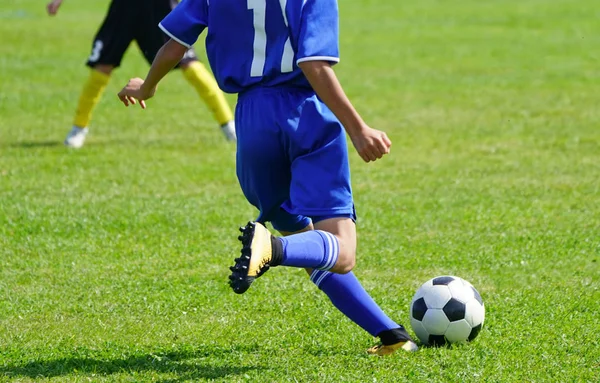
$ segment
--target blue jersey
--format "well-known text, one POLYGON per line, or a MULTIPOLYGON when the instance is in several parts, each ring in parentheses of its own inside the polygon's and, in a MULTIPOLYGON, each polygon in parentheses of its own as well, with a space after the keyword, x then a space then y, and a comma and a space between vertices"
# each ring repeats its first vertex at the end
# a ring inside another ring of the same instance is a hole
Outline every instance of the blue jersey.
POLYGON ((206 43, 207 55, 217 81, 222 90, 229 93, 238 93, 257 86, 270 87, 282 85, 311 88, 297 64, 304 61, 322 60, 334 63, 339 62, 338 25, 338 13, 337 0, 183 0, 159 25, 162 30, 174 40, 189 48, 195 43, 204 29, 208 28, 206 43))

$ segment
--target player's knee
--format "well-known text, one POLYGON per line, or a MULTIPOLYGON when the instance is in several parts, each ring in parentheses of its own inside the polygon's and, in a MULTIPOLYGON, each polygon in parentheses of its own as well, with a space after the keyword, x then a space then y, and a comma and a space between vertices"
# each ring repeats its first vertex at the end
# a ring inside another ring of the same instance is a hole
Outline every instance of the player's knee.
POLYGON ((340 263, 336 268, 337 268, 337 273, 341 274, 345 274, 351 272, 353 269, 355 265, 355 259, 350 259, 340 263))
POLYGON ((113 65, 103 64, 97 64, 93 66, 93 69, 101 73, 108 75, 110 75, 114 69, 114 67, 113 65))
POLYGON ((337 272, 335 273, 345 274, 351 271, 354 267, 356 263, 356 255, 354 250, 350 249, 341 249, 341 250, 338 256, 338 259, 334 268, 331 270, 337 272))

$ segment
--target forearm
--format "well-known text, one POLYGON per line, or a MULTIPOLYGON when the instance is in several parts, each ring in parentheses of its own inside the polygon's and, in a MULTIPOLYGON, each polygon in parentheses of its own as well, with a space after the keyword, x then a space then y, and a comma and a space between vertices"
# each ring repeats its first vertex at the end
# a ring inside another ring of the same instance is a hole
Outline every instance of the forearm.
POLYGON ((142 91, 150 93, 157 85, 181 60, 188 48, 180 44, 173 40, 170 40, 164 44, 158 52, 154 60, 142 87, 142 91))
POLYGON ((364 122, 344 92, 330 63, 325 61, 307 61, 299 64, 299 66, 308 80, 315 92, 340 121, 350 136, 356 133, 364 126, 364 122))

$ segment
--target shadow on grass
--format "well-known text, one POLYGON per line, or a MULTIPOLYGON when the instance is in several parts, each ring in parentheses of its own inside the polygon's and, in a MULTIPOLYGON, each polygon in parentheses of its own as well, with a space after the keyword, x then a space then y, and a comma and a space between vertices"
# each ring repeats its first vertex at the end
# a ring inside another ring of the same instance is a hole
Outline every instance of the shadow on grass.
MULTIPOLYGON (((159 147, 166 146, 180 146, 181 142, 171 142, 166 139, 148 139, 142 140, 120 139, 101 139, 97 138, 91 141, 86 141, 84 147, 122 146, 150 147, 153 146, 159 147)), ((75 149, 65 146, 63 141, 23 141, 4 144, 0 145, 3 146, 12 148, 33 149, 37 149, 61 147, 65 148, 65 150, 70 150, 75 149)), ((193 143, 189 145, 195 145, 193 143)))
POLYGON ((36 378, 48 378, 71 375, 80 376, 90 375, 95 376, 106 376, 118 373, 126 374, 148 372, 171 374, 178 376, 159 381, 163 383, 172 383, 191 380, 208 379, 216 379, 228 376, 241 375, 249 371, 266 369, 261 366, 242 366, 227 364, 227 354, 236 353, 243 350, 225 350, 220 348, 212 350, 203 349, 162 353, 150 353, 143 355, 134 355, 113 359, 108 359, 75 356, 49 360, 31 361, 24 364, 10 364, 0 367, 0 376, 11 378, 23 377, 36 378), (213 363, 205 362, 196 362, 190 359, 210 357, 218 356, 219 362, 213 363))
POLYGON ((11 144, 10 146, 14 147, 27 148, 35 148, 54 147, 63 145, 63 141, 22 141, 24 142, 19 142, 11 144))

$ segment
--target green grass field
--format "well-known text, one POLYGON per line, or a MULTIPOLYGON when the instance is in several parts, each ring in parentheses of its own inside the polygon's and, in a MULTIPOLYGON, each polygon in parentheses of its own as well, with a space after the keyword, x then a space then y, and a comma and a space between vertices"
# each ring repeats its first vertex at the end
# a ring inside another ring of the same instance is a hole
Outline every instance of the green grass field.
POLYGON ((0 382, 242 382, 600 382, 600 40, 599 5, 585 0, 340 1, 342 61, 336 69, 354 103, 372 126, 386 131, 394 142, 392 154, 373 164, 365 165, 354 151, 351 155, 359 234, 359 259, 355 271, 371 294, 392 317, 408 325, 408 305, 419 284, 436 275, 455 274, 472 282, 482 294, 487 310, 486 325, 474 343, 447 348, 423 348, 415 354, 374 359, 364 351, 376 341, 336 311, 300 270, 278 268, 267 274, 244 296, 236 296, 227 285, 228 270, 238 249, 236 228, 256 215, 242 195, 235 176, 235 147, 223 140, 208 112, 179 72, 170 75, 146 111, 120 106, 115 94, 129 77, 145 75, 147 66, 133 45, 96 111, 87 145, 77 152, 62 146, 87 69, 83 66, 109 0, 66 1, 56 19, 45 16, 45 1, 3 0, 0 5, 0 305, 0 382))

